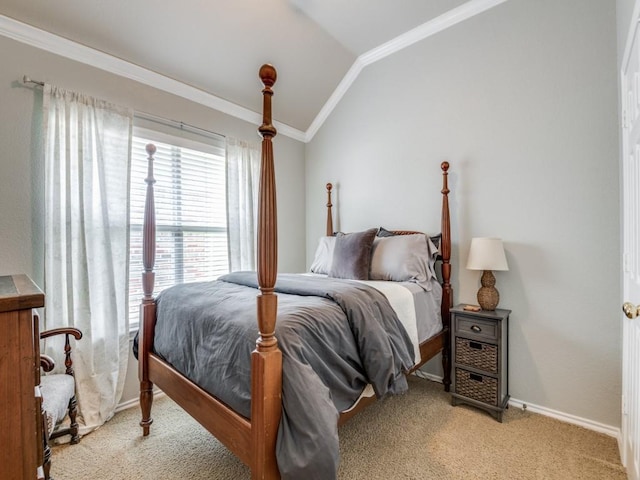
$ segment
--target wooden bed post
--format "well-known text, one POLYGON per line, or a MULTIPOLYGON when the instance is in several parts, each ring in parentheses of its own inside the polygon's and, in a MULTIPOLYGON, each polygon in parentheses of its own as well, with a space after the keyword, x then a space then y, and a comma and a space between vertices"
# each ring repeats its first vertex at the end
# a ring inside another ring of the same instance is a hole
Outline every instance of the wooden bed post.
POLYGON ((275 336, 275 329, 277 313, 277 297, 274 293, 277 271, 277 224, 275 178, 272 139, 277 133, 272 123, 271 106, 272 88, 277 78, 276 69, 270 65, 262 65, 259 75, 264 85, 263 94, 263 122, 259 129, 262 138, 262 159, 260 179, 260 192, 258 212, 258 235, 257 270, 258 282, 261 292, 257 299, 257 312, 259 335, 255 349, 252 353, 252 394, 251 413, 252 447, 253 452, 252 479, 280 479, 276 458, 276 441, 281 416, 282 358, 275 336))
POLYGON ((331 182, 326 184, 327 196, 327 203, 326 205, 327 209, 326 232, 326 236, 333 236, 334 230, 333 231, 332 210, 332 202, 331 198, 332 186, 331 182))
POLYGON ((444 387, 446 392, 450 391, 451 377, 450 340, 451 323, 450 320, 450 310, 452 306, 453 298, 453 294, 450 281, 451 273, 451 267, 450 263, 451 251, 450 214, 449 210, 448 195, 450 191, 448 187, 448 175, 449 163, 445 161, 441 165, 443 179, 442 196, 442 208, 441 229, 442 235, 441 246, 442 266, 443 288, 443 297, 441 307, 441 313, 445 334, 444 339, 445 345, 442 351, 443 381, 444 387))
POLYGON ((143 429, 143 436, 147 436, 151 425, 153 421, 150 415, 153 399, 153 384, 149 378, 148 354, 152 350, 154 332, 156 307, 153 294, 155 275, 153 271, 155 263, 156 237, 156 227, 154 197, 154 191, 153 156, 157 150, 154 144, 147 144, 146 149, 148 156, 148 173, 145 181, 147 185, 143 229, 143 255, 144 271, 142 275, 143 296, 140 317, 140 330, 138 340, 138 353, 140 392, 140 402, 142 414, 140 425, 143 429))

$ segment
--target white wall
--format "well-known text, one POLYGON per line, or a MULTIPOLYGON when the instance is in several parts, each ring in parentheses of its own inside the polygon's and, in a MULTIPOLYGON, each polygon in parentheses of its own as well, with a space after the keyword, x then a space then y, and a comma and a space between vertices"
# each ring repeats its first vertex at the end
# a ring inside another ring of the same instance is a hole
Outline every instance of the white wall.
MULTIPOLYGON (((0 275, 26 273, 43 287, 43 188, 41 108, 42 92, 40 88, 26 87, 20 81, 24 75, 69 89, 79 91, 145 112, 180 121, 223 134, 251 141, 258 141, 256 126, 178 97, 105 72, 34 48, 0 36, 0 178, 0 275)), ((279 268, 284 271, 302 271, 305 266, 304 222, 305 210, 304 165, 304 144, 279 134, 274 140, 274 146, 278 192, 279 246, 279 268)), ((137 396, 135 380, 138 372, 130 371, 124 401, 137 396)), ((259 96, 262 87, 257 76, 257 64, 255 94, 259 96)), ((276 83, 274 101, 276 107, 278 99, 276 83)))
MULTIPOLYGON (((500 236, 504 239, 510 271, 496 273, 502 308, 513 309, 510 324, 510 394, 521 401, 615 427, 620 426, 619 227, 618 142, 615 3, 598 0, 511 0, 365 68, 307 148, 307 263, 311 261, 318 237, 324 234, 324 183, 337 182, 338 229, 352 231, 378 225, 435 232, 439 227, 440 203, 440 161, 451 162, 450 176, 453 248, 454 301, 474 304, 480 274, 463 269, 472 236, 500 236)), ((438 373, 439 366, 431 364, 428 369, 438 373)))

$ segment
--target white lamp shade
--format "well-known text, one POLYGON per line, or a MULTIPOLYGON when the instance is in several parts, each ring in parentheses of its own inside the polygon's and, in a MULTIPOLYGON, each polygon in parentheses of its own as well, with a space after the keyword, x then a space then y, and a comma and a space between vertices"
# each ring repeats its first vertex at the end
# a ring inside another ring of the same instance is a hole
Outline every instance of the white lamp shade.
POLYGON ((470 270, 485 270, 504 271, 508 270, 508 266, 503 246, 502 240, 498 238, 484 238, 472 238, 467 265, 466 268, 470 270))

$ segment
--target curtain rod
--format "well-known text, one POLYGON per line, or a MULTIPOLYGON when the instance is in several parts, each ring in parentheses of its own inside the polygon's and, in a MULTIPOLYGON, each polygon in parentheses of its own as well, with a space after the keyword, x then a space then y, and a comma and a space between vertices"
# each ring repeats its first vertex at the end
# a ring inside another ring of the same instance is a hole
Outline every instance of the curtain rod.
POLYGON ((163 117, 140 111, 135 111, 134 116, 140 119, 171 126, 182 130, 191 131, 201 135, 225 138, 227 137, 225 135, 215 132, 177 120, 169 119, 163 117))
POLYGON ((33 84, 43 87, 45 84, 44 82, 32 80, 29 76, 25 75, 24 74, 22 81, 26 84, 30 83, 33 84))
MULTIPOLYGON (((209 130, 180 121, 169 119, 141 111, 134 111, 134 116, 138 117, 138 118, 163 124, 172 126, 184 130, 192 130, 196 133, 212 136, 226 138, 226 136, 209 130)), ((44 88, 45 82, 34 80, 25 74, 22 80, 24 84, 33 84, 44 88)))

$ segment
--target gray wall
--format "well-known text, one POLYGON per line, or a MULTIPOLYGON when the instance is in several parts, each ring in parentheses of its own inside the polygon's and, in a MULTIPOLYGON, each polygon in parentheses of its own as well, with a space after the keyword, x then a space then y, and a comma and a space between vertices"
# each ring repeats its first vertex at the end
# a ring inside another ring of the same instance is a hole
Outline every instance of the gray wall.
MULTIPOLYGON (((510 322, 510 394, 516 399, 618 428, 620 424, 620 330, 618 142, 615 3, 598 0, 511 0, 365 68, 307 148, 307 264, 311 261, 318 237, 324 234, 324 183, 337 182, 337 228, 348 231, 377 226, 438 231, 440 208, 440 161, 450 161, 454 301, 474 304, 480 273, 464 269, 472 236, 498 236, 504 239, 510 271, 495 273, 503 307, 513 310, 510 322)), ((432 362, 427 368, 436 374, 440 368, 432 362)))
MULTIPOLYGON (((26 74, 37 80, 43 80, 62 87, 82 92, 161 117, 178 120, 223 134, 251 141, 258 141, 256 126, 175 96, 70 60, 31 47, 0 36, 0 169, 0 274, 27 273, 42 287, 43 278, 43 180, 41 110, 42 92, 40 88, 25 87, 19 80, 26 74)), ((279 249, 279 268, 284 271, 301 271, 305 268, 304 219, 305 215, 304 162, 304 144, 279 134, 274 140, 278 189, 279 249)), ((124 401, 137 395, 135 384, 136 372, 130 371, 124 401)), ((261 85, 256 75, 256 95, 260 95, 261 85)), ((276 92, 273 105, 278 105, 276 92)))

